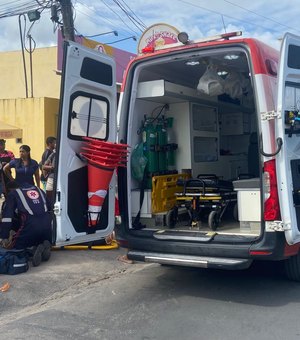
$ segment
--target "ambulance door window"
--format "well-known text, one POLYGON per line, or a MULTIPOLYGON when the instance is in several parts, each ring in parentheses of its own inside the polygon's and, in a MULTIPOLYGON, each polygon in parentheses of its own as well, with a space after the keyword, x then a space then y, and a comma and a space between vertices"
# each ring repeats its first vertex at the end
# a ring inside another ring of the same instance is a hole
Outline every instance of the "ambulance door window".
POLYGON ((84 136, 94 137, 105 141, 108 137, 109 104, 108 100, 106 98, 93 96, 82 93, 76 93, 72 95, 70 107, 71 105, 69 124, 69 137, 73 139, 79 139, 84 136))
POLYGON ((83 61, 81 69, 80 76, 85 79, 101 84, 109 86, 113 86, 113 77, 112 68, 111 66, 93 59, 86 57, 83 61))
POLYGON ((289 68, 298 69, 300 69, 300 61, 299 57, 300 51, 300 47, 292 44, 288 46, 288 58, 287 63, 289 68))

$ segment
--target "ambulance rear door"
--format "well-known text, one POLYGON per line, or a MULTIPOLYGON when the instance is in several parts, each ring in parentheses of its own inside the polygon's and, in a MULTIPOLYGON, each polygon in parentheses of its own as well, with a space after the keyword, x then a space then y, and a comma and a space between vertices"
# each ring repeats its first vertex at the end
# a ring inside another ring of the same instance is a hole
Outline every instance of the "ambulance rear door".
POLYGON ((276 119, 276 138, 281 138, 283 143, 281 150, 276 157, 277 180, 280 205, 281 217, 285 231, 286 239, 289 244, 300 242, 300 112, 299 114, 300 106, 300 37, 287 33, 283 39, 280 54, 280 59, 278 75, 278 92, 277 107, 278 119, 276 119))
MULTIPOLYGON (((58 127, 57 160, 55 176, 54 237, 56 245, 77 244, 101 239, 113 232, 115 219, 114 213, 116 177, 114 173, 110 182, 97 225, 89 226, 88 199, 89 188, 88 183, 88 163, 82 156, 82 147, 87 145, 83 142, 83 137, 93 137, 100 141, 116 142, 116 70, 115 61, 107 55, 72 42, 64 42, 64 56, 61 89, 61 97, 58 127)), ((95 181, 100 176, 94 176, 95 181)))

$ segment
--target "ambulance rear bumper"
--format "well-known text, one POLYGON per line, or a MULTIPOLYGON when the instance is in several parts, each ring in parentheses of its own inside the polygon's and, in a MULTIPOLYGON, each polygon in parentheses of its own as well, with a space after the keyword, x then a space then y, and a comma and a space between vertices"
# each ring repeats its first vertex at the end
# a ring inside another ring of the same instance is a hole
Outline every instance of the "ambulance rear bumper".
POLYGON ((152 252, 135 251, 129 251, 127 257, 132 260, 153 263, 157 263, 161 264, 179 266, 195 267, 206 268, 215 268, 231 270, 243 269, 247 269, 251 264, 253 260, 251 259, 231 258, 204 256, 195 256, 176 254, 167 254, 152 252))

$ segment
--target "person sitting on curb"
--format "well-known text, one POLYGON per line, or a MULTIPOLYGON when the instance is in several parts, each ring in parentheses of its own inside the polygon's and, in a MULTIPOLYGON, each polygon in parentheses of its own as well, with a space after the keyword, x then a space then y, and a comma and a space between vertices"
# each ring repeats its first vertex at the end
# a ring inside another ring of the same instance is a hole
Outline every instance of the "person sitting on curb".
POLYGON ((2 219, 0 225, 0 238, 2 238, 2 246, 11 249, 26 249, 31 247, 32 262, 33 266, 38 266, 42 261, 48 261, 51 255, 52 223, 49 211, 49 205, 45 193, 39 188, 33 185, 24 184, 21 188, 16 181, 12 181, 7 184, 8 194, 2 208, 2 219))

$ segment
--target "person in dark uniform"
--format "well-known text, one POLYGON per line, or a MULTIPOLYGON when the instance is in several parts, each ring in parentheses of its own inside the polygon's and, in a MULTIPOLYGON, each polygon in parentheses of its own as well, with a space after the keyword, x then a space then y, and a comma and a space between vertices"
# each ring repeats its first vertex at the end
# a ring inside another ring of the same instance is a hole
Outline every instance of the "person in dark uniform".
POLYGON ((32 262, 33 266, 38 266, 42 260, 46 261, 50 258, 51 252, 51 243, 52 235, 51 216, 49 212, 49 203, 44 192, 39 188, 33 185, 25 184, 20 187, 17 182, 13 181, 7 184, 8 194, 2 208, 2 219, 0 225, 0 238, 5 239, 9 239, 11 230, 16 231, 8 244, 7 248, 24 249, 32 247, 32 262))

